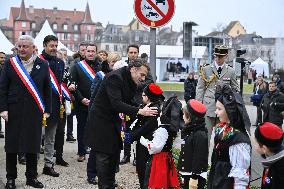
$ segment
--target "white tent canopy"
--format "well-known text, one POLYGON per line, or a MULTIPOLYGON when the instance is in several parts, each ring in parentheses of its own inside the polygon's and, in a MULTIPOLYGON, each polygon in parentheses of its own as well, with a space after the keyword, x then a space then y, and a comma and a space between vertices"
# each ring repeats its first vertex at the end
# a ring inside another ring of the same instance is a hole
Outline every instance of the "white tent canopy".
MULTIPOLYGON (((44 37, 48 35, 52 35, 56 36, 52 30, 47 20, 46 19, 45 23, 44 23, 42 28, 38 34, 35 39, 35 44, 37 47, 39 51, 39 53, 41 53, 43 49, 43 43, 44 37)), ((67 54, 68 56, 72 56, 73 54, 74 53, 63 44, 59 41, 58 42, 58 49, 65 48, 67 50, 67 54)))
POLYGON ((0 51, 5 53, 8 54, 12 54, 12 51, 11 50, 14 46, 6 37, 3 33, 1 29, 0 30, 0 51))
MULTIPOLYGON (((159 58, 183 58, 183 46, 177 46, 161 45, 157 45, 156 48, 156 57, 159 58)), ((192 59, 201 58, 204 56, 206 49, 206 47, 204 46, 193 46, 192 49, 192 59)), ((149 56, 150 54, 150 45, 142 45, 139 47, 139 51, 142 53, 147 53, 149 56)))
POLYGON ((255 61, 251 63, 250 68, 254 69, 255 70, 256 70, 257 75, 260 74, 264 74, 265 77, 269 77, 269 67, 268 63, 264 61, 259 57, 259 58, 255 60, 255 61))

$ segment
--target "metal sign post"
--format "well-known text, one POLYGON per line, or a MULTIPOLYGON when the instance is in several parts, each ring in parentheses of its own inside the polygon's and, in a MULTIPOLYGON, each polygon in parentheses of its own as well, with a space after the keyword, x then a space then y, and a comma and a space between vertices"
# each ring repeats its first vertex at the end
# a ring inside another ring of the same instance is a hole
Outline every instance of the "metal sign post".
POLYGON ((149 27, 150 27, 150 67, 154 82, 155 80, 156 82, 156 27, 159 27, 164 25, 168 23, 172 17, 174 13, 175 6, 174 4, 174 0, 135 0, 134 7, 135 12, 136 16, 141 23, 149 27))
POLYGON ((154 83, 155 81, 156 83, 156 28, 151 27, 150 30, 150 67, 154 83))

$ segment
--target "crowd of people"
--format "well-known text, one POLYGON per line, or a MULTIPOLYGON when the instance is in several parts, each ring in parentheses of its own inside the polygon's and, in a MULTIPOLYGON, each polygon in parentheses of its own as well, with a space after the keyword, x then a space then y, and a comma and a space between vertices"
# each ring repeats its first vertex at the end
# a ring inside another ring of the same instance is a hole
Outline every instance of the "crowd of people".
MULTIPOLYGON (((1 132, 0 137, 5 137, 6 167, 6 189, 14 189, 17 176, 17 156, 23 158, 26 165, 26 185, 36 188, 43 188, 44 184, 39 181, 37 168, 39 152, 44 154, 44 167, 41 173, 53 177, 60 177, 55 165, 68 167, 69 163, 64 160, 65 125, 67 121, 66 142, 77 142, 77 163, 87 162, 86 180, 92 185, 97 185, 101 189, 112 189, 117 186, 115 175, 119 170, 119 166, 130 162, 130 155, 134 154, 133 163, 136 167, 140 188, 169 188, 204 189, 207 184, 207 189, 244 189, 249 187, 251 166, 252 143, 250 139, 250 125, 249 117, 242 99, 234 70, 225 63, 229 48, 223 45, 216 46, 214 52, 215 60, 212 64, 202 67, 198 81, 190 74, 185 82, 184 105, 175 96, 165 99, 164 92, 152 79, 147 56, 139 57, 139 46, 134 44, 127 47, 128 58, 124 63, 118 53, 98 50, 96 44, 89 42, 80 44, 78 53, 74 54, 72 63, 68 60, 66 49, 58 49, 58 38, 50 34, 44 38, 43 44, 44 50, 38 55, 32 37, 23 34, 16 43, 16 53, 5 61, 5 54, 0 52, 0 115, 5 121, 5 135, 1 132), (181 131, 181 151, 176 167, 172 153, 173 142, 181 131), (214 142, 210 169, 208 165, 210 140, 213 132, 214 142), (73 115, 77 117, 77 140, 73 135, 73 115), (135 154, 131 152, 131 143, 136 143, 135 154), (122 148, 124 150, 123 159, 119 160, 122 148)), ((257 122, 258 126, 254 134, 256 150, 264 157, 262 162, 264 169, 262 180, 262 188, 276 189, 284 188, 284 156, 282 123, 283 101, 283 94, 277 90, 277 85, 282 86, 277 78, 267 84, 259 77, 255 89, 255 94, 264 95, 258 105, 264 112, 263 118, 258 115, 257 122), (270 91, 266 93, 268 85, 270 91)))

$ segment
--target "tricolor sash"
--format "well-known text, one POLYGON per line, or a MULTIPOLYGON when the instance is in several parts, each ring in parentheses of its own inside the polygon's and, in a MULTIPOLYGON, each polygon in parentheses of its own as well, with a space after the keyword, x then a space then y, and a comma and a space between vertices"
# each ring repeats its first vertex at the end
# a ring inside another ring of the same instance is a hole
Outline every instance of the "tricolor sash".
POLYGON ((10 62, 17 74, 18 75, 25 86, 34 99, 38 107, 43 114, 45 110, 45 106, 42 98, 37 87, 32 79, 22 64, 19 58, 17 56, 15 57, 10 58, 10 62))
POLYGON ((65 83, 61 83, 61 87, 62 93, 65 99, 71 102, 71 94, 68 89, 65 83))
POLYGON ((79 62, 78 63, 80 67, 90 80, 93 81, 93 79, 94 79, 96 75, 94 71, 92 69, 87 63, 85 60, 83 60, 79 62))
MULTIPOLYGON (((53 72, 50 68, 49 66, 49 70, 51 81, 51 85, 53 90, 59 97, 60 102, 62 102, 62 91, 58 81, 53 72)), ((42 54, 38 56, 41 58, 41 59, 46 61, 42 54)))

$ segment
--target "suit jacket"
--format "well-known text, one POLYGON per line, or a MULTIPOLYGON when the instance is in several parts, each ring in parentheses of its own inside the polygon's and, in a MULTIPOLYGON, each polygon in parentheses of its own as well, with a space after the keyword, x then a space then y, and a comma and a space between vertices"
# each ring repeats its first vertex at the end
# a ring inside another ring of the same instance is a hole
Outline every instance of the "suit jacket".
POLYGON ((123 113, 135 118, 138 112, 139 108, 130 105, 134 95, 136 91, 136 85, 131 78, 131 74, 127 67, 123 67, 123 68, 113 71, 103 80, 96 96, 93 103, 93 107, 89 114, 89 123, 87 127, 87 143, 97 151, 98 151, 110 154, 113 153, 118 153, 121 148, 122 150, 122 141, 120 132, 121 128, 121 120, 118 113, 123 113))
POLYGON ((213 63, 213 64, 205 66, 203 69, 206 80, 209 81, 214 75, 215 73, 216 78, 211 83, 207 84, 201 76, 199 78, 196 90, 196 99, 204 103, 207 109, 206 116, 212 117, 216 116, 215 112, 216 108, 215 98, 216 86, 218 85, 222 85, 227 84, 238 91, 239 91, 239 85, 236 79, 236 75, 234 69, 226 64, 223 67, 220 77, 218 76, 217 69, 215 65, 215 63, 213 63))
MULTIPOLYGON (((15 71, 9 60, 6 61, 0 79, 0 112, 4 111, 8 111, 9 118, 5 130, 5 148, 6 152, 13 153, 21 152, 30 153, 39 153, 41 141, 42 125, 42 113, 38 107, 34 99, 25 86, 15 71)), ((45 107, 45 112, 50 113, 51 107, 51 92, 50 79, 47 62, 40 59, 41 58, 36 58, 30 75, 43 99, 45 107)))

